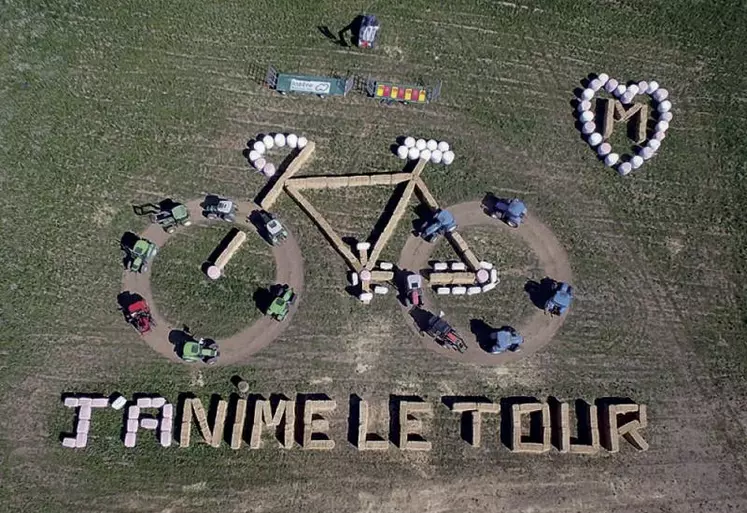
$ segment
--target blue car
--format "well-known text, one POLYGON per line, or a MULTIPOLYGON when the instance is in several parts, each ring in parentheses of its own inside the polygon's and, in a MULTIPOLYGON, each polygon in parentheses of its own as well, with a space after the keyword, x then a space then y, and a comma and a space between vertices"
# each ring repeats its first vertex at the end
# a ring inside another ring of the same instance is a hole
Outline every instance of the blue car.
POLYGON ((570 306, 573 299, 573 289, 571 285, 563 282, 554 282, 551 295, 545 305, 545 311, 554 316, 556 315, 560 316, 564 315, 570 306))

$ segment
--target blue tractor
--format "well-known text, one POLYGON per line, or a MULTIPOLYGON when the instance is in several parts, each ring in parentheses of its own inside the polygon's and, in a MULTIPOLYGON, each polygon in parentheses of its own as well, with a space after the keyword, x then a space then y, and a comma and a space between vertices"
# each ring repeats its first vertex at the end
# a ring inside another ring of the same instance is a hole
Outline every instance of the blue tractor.
POLYGON ((511 227, 516 228, 523 222, 527 212, 527 208, 523 201, 517 198, 510 199, 512 200, 497 199, 493 206, 491 217, 502 220, 511 227))
POLYGON ((427 242, 434 242, 440 235, 454 231, 457 227, 456 221, 451 213, 445 210, 439 209, 435 214, 432 219, 425 224, 420 234, 427 242))
POLYGON ((554 316, 560 316, 564 315, 570 306, 573 299, 573 289, 571 285, 563 282, 553 282, 549 299, 546 301, 544 310, 554 316))
POLYGON ((490 334, 490 339, 493 344, 489 351, 492 354, 499 354, 507 351, 516 352, 520 352, 520 346, 524 343, 524 338, 513 328, 509 326, 505 326, 500 329, 495 331, 490 334))

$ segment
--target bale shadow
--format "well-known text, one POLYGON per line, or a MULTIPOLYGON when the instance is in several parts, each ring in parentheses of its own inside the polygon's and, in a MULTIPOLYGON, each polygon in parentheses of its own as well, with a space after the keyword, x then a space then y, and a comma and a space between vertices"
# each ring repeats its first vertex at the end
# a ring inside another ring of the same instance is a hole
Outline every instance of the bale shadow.
POLYGON ((359 447, 358 432, 358 426, 360 423, 360 405, 362 401, 361 397, 356 394, 351 394, 349 397, 349 413, 347 437, 348 442, 352 445, 357 448, 359 447))

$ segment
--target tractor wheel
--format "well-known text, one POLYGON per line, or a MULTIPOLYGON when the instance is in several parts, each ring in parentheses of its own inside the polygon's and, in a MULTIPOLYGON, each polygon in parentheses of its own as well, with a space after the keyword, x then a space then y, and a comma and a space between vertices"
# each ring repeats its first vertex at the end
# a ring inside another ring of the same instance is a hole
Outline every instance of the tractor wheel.
POLYGON ((506 221, 506 222, 510 227, 514 228, 518 228, 518 224, 516 222, 509 220, 506 221))
POLYGON ((212 365, 216 363, 217 361, 217 357, 212 357, 205 360, 205 363, 208 365, 212 365))
POLYGON ((187 227, 191 225, 193 223, 190 221, 185 221, 183 224, 183 226, 187 227))
POLYGON ((173 234, 175 232, 175 228, 174 227, 171 227, 167 228, 166 232, 169 234, 173 234))
POLYGON ((217 215, 213 213, 208 213, 207 215, 206 213, 206 218, 210 220, 214 220, 217 219, 217 215))
POLYGON ((227 222, 231 222, 231 223, 235 222, 235 216, 233 215, 228 215, 224 217, 223 220, 227 222))

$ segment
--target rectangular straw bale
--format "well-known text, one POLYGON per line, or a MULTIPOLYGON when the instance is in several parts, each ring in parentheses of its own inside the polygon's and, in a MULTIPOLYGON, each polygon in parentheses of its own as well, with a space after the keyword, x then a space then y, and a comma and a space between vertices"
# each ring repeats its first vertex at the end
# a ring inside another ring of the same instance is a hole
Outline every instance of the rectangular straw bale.
POLYGON ((91 420, 92 410, 91 406, 80 406, 79 408, 78 415, 78 419, 81 420, 91 420))
POLYGON ((326 220, 310 203, 300 192, 292 187, 288 187, 287 192, 311 218, 330 241, 333 246, 344 259, 352 271, 358 271, 360 266, 359 261, 326 220))
POLYGON ((139 408, 148 408, 152 407, 152 399, 149 397, 142 397, 137 399, 136 404, 139 408))
POLYGON ((230 447, 235 450, 241 448, 242 440, 242 435, 244 430, 247 408, 247 399, 239 399, 236 403, 234 425, 233 423, 230 447))
POLYGON ((602 114, 602 122, 601 124, 603 128, 602 133, 603 140, 608 140, 613 133, 614 127, 615 104, 618 100, 602 99, 597 99, 597 108, 601 110, 602 114))
POLYGON ((157 408, 162 408, 166 403, 166 399, 163 397, 154 397, 152 400, 152 407, 157 408))
POLYGON ((76 438, 72 437, 64 437, 62 441, 62 446, 68 448, 74 448, 76 445, 76 438))
POLYGON ((370 186, 371 184, 371 179, 369 175, 358 175, 354 176, 349 176, 349 187, 370 186))
MULTIPOLYGON (((240 231, 236 231, 232 239, 221 254, 216 259, 214 265, 220 269, 223 269, 243 243, 246 241, 247 236, 245 232, 238 230, 240 231)), ((148 399, 149 406, 153 402, 149 399, 148 399)))
POLYGON ((302 168, 312 155, 315 149, 315 142, 309 141, 306 145, 286 168, 286 169, 273 185, 272 187, 261 201, 261 205, 264 210, 269 210, 276 200, 284 188, 286 181, 298 172, 302 168))
POLYGON ((392 271, 373 270, 371 273, 371 281, 374 282, 379 283, 391 281, 394 279, 394 272, 392 271))
POLYGON ((96 398, 92 399, 91 406, 94 408, 105 408, 109 406, 109 399, 105 397, 98 397, 100 398, 96 398))
POLYGON ((64 400, 64 406, 73 408, 78 407, 79 403, 78 399, 74 397, 66 397, 64 400))
POLYGON ((137 438, 135 433, 134 433, 129 432, 125 434, 124 443, 125 447, 126 447, 130 448, 135 447, 137 438))
POLYGON ((137 419, 129 419, 127 420, 126 431, 130 432, 134 433, 138 431, 139 426, 139 420, 137 419))
POLYGON ((163 447, 170 447, 172 443, 173 438, 172 433, 171 431, 165 431, 161 432, 159 437, 160 445, 163 447))
POLYGON ((165 404, 162 408, 161 413, 162 411, 162 416, 165 418, 173 418, 173 414, 174 408, 173 404, 165 404))

